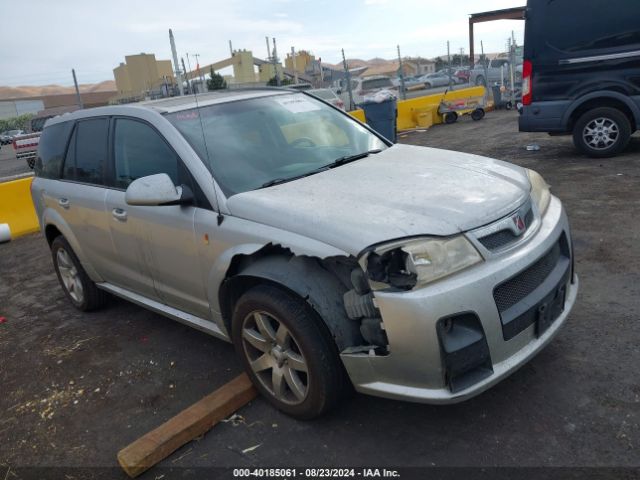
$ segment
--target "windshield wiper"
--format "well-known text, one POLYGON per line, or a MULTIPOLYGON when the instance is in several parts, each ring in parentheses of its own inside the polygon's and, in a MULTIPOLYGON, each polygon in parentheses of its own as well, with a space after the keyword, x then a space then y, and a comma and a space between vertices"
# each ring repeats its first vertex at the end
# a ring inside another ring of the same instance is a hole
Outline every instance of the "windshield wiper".
POLYGON ((330 167, 324 166, 313 170, 300 175, 289 177, 283 177, 270 180, 261 185, 261 188, 265 188, 276 185, 303 178, 328 169, 330 167))
POLYGON ((341 165, 367 157, 371 154, 376 154, 381 152, 381 149, 373 149, 368 151, 352 155, 340 157, 332 162, 331 164, 325 165, 300 175, 289 177, 283 177, 270 180, 261 185, 261 189, 295 180, 309 176, 341 165))
POLYGON ((368 151, 346 156, 340 157, 332 162, 331 164, 326 166, 326 168, 332 168, 346 164, 360 159, 365 158, 372 154, 376 154, 381 152, 381 149, 373 149, 368 151))

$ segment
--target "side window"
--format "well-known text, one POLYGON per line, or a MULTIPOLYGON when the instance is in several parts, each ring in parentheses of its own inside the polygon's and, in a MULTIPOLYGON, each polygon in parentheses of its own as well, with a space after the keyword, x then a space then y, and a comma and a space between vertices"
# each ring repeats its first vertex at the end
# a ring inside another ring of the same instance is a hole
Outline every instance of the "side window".
POLYGON ((544 11, 539 13, 540 17, 536 17, 537 25, 535 35, 536 49, 544 51, 547 56, 565 55, 570 53, 583 54, 605 52, 610 49, 623 51, 638 48, 640 44, 640 29, 637 24, 640 13, 640 2, 625 0, 583 0, 579 6, 572 2, 561 1, 549 2, 544 11), (567 19, 571 20, 573 28, 567 28, 567 19), (597 16, 591 13, 598 11, 597 16))
POLYGON ((180 185, 180 180, 178 172, 179 159, 158 133, 149 126, 139 121, 127 119, 117 119, 115 124, 114 147, 114 155, 115 163, 114 168, 115 186, 119 188, 126 188, 134 180, 146 176, 165 172, 173 181, 175 185, 180 185))
POLYGON ((60 178, 64 157, 65 151, 71 130, 73 126, 73 122, 64 122, 55 124, 45 129, 41 136, 38 148, 38 154, 35 165, 35 174, 41 177, 55 179, 60 178))
POLYGON ((96 119, 84 120, 78 122, 71 139, 65 160, 63 178, 74 180, 79 182, 100 185, 104 183, 104 173, 107 157, 107 140, 108 118, 97 118, 96 119))

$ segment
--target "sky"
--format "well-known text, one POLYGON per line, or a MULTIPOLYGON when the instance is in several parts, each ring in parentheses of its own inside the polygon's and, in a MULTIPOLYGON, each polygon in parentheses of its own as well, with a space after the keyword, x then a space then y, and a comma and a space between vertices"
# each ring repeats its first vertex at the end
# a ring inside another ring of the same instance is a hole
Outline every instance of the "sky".
MULTIPOLYGON (((15 86, 21 85, 72 84, 71 69, 75 68, 79 83, 92 83, 113 79, 112 70, 128 55, 142 52, 155 54, 157 59, 171 59, 168 29, 173 28, 179 57, 199 53, 201 66, 229 57, 229 39, 235 49, 252 50, 255 57, 266 58, 265 36, 275 37, 281 59, 293 47, 310 51, 325 62, 339 63, 343 47, 347 58, 369 59, 375 57, 391 59, 397 57, 396 46, 400 45, 402 55, 430 57, 446 54, 446 41, 450 41, 451 53, 458 53, 462 47, 468 54, 468 13, 521 6, 526 0, 439 0, 190 0, 186 1, 146 0, 25 0, 3 3, 0 24, 0 85, 15 86)), ((476 50, 479 54, 481 39, 486 52, 502 52, 513 29, 518 43, 522 43, 524 25, 522 21, 503 20, 475 25, 476 50)))

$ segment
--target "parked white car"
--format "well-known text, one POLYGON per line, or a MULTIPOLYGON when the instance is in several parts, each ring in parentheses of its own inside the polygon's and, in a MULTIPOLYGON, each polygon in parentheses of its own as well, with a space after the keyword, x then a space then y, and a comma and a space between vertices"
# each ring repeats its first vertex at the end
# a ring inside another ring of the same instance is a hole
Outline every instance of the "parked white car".
MULTIPOLYGON (((376 93, 383 90, 387 90, 397 97, 399 96, 399 88, 394 85, 390 77, 382 75, 351 78, 351 85, 353 100, 356 106, 364 101, 365 97, 376 93)), ((346 81, 342 80, 340 84, 340 88, 336 91, 347 107, 349 106, 349 96, 346 81)))
POLYGON ((331 89, 311 89, 306 92, 312 95, 333 105, 334 106, 343 110, 345 109, 345 105, 341 98, 331 89))

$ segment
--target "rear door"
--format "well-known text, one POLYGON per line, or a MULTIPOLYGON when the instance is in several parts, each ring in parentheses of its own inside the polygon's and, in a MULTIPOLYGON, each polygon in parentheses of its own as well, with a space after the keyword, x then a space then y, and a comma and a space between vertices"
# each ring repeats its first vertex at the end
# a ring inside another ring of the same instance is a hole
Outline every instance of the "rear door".
POLYGON ((203 318, 208 318, 210 314, 200 271, 194 228, 194 217, 203 197, 180 158, 162 136, 149 124, 137 119, 121 117, 114 119, 112 130, 113 142, 113 162, 110 178, 113 188, 107 193, 106 206, 110 216, 111 234, 122 263, 121 281, 137 292, 171 306, 203 318), (196 198, 195 205, 132 206, 125 203, 125 190, 134 179, 165 172, 177 186, 185 185, 193 191, 196 198))
POLYGON ((60 182, 50 182, 47 187, 53 208, 57 210, 69 227, 76 238, 86 261, 88 261, 98 274, 102 276, 109 268, 114 259, 113 247, 110 240, 108 222, 106 217, 104 200, 106 192, 104 186, 108 144, 107 137, 109 120, 106 116, 77 121, 69 142, 61 174, 60 182))

